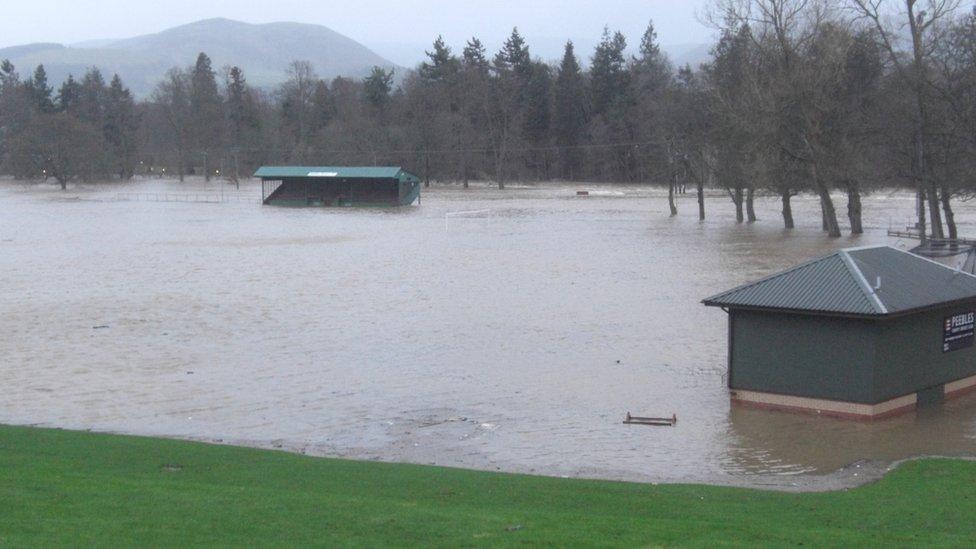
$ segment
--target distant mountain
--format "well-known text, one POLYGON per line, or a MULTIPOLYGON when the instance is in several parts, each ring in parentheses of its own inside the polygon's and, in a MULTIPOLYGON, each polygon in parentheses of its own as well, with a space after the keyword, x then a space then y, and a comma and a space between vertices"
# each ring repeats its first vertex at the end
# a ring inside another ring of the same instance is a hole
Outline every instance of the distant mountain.
POLYGON ((697 44, 685 44, 666 46, 664 47, 674 65, 679 68, 689 64, 693 69, 697 69, 700 65, 711 61, 711 52, 713 45, 702 43, 697 44))
POLYGON ((319 76, 330 79, 339 76, 360 78, 367 75, 373 66, 396 68, 394 64, 359 43, 324 26, 295 23, 250 24, 226 19, 211 19, 169 29, 159 33, 118 40, 93 40, 71 46, 56 44, 32 44, 0 49, 0 59, 10 59, 23 77, 29 75, 39 63, 44 65, 52 85, 56 87, 71 73, 77 78, 93 65, 99 67, 107 79, 117 72, 137 97, 147 97, 169 68, 175 66, 186 67, 192 65, 201 51, 211 57, 215 69, 236 64, 242 68, 249 83, 267 89, 284 81, 288 64, 295 60, 311 61, 319 76))

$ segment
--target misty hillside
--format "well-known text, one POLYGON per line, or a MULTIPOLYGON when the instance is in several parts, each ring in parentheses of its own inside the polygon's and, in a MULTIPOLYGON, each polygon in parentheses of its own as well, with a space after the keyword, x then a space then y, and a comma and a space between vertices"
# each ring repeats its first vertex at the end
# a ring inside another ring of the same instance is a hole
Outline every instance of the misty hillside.
POLYGON ((0 59, 9 58, 23 76, 29 75, 37 64, 45 64, 52 86, 57 87, 69 73, 79 77, 88 67, 98 66, 108 79, 117 72, 137 96, 146 97, 168 69, 174 66, 186 67, 193 64, 199 51, 205 52, 212 58, 215 69, 230 65, 237 65, 243 68, 250 84, 261 87, 269 87, 284 81, 287 65, 294 60, 311 61, 320 77, 331 78, 336 76, 363 77, 376 65, 389 68, 395 65, 359 43, 324 26, 295 23, 276 23, 256 25, 224 19, 211 19, 169 29, 159 33, 120 40, 94 40, 72 46, 57 44, 33 44, 0 49, 0 59))

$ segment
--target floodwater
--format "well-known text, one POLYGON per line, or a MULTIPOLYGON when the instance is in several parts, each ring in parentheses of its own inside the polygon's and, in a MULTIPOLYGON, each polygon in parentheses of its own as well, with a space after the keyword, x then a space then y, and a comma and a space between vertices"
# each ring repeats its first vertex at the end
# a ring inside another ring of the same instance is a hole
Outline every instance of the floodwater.
MULTIPOLYGON (((680 216, 668 218, 666 199, 656 190, 606 186, 587 198, 575 197, 577 186, 522 187, 509 190, 436 188, 424 194, 422 206, 396 210, 337 210, 261 207, 259 184, 249 183, 239 194, 227 187, 224 203, 155 202, 163 193, 217 192, 214 185, 154 181, 59 191, 49 187, 27 187, 0 182, 0 422, 186 438, 293 450, 310 454, 566 476, 820 489, 857 480, 857 466, 926 454, 976 455, 976 396, 874 424, 730 407, 725 377, 726 315, 699 302, 712 294, 841 247, 887 242, 886 229, 907 225, 915 205, 909 193, 877 193, 865 199, 866 236, 833 240, 822 236, 816 199, 798 196, 794 206, 799 229, 782 231, 776 199, 758 201, 759 223, 736 226, 730 201, 718 194, 708 200, 708 221, 699 224, 692 194, 680 199, 680 216), (675 428, 622 425, 626 414, 679 417, 675 428)), ((957 204, 961 234, 976 234, 976 204, 957 204)))

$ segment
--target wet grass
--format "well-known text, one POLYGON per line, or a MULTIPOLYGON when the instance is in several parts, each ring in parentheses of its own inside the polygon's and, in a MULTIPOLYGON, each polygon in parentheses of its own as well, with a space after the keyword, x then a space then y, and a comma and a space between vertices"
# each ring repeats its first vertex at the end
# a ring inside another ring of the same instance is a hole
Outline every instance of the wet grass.
POLYGON ((820 494, 795 494, 690 485, 652 485, 545 478, 430 467, 310 458, 286 453, 156 439, 17 427, 0 427, 0 546, 76 545, 208 545, 447 546, 539 544, 624 546, 721 545, 907 546, 912 545, 972 546, 976 539, 976 462, 928 460, 905 464, 882 481, 849 491, 820 494))

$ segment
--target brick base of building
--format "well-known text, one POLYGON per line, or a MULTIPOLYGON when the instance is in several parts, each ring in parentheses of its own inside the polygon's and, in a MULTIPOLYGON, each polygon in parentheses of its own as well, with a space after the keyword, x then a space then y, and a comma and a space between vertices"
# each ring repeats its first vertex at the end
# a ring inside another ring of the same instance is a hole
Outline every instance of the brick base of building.
MULTIPOLYGON (((848 419, 872 421, 891 417, 915 410, 918 403, 918 393, 913 393, 875 404, 865 404, 743 390, 732 390, 731 399, 734 404, 758 408, 821 415, 848 419)), ((945 384, 944 389, 945 400, 976 391, 976 375, 945 384)))

